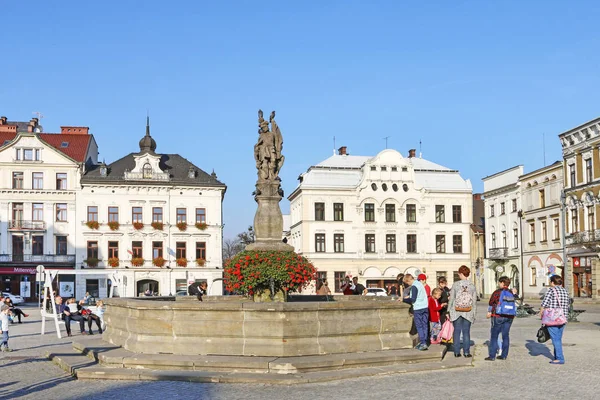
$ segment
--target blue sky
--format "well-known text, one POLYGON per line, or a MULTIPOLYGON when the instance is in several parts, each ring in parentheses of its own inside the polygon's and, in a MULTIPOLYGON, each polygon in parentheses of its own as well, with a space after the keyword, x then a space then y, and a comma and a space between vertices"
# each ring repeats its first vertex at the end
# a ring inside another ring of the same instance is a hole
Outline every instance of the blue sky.
MULTIPOLYGON (((527 172, 543 166, 542 138, 545 133, 547 165, 562 157, 557 134, 598 116, 599 65, 598 2, 518 1, 335 1, 128 1, 91 2, 1 1, 0 113, 12 120, 28 120, 34 111, 43 112, 45 132, 57 132, 60 125, 88 125, 100 146, 101 157, 109 163, 136 149, 144 132, 146 109, 150 110, 152 133, 158 144, 157 152, 179 153, 209 173, 214 169, 228 188, 224 204, 225 237, 231 237, 252 223, 256 206, 251 195, 256 180, 252 149, 257 137, 257 110, 276 111, 284 139, 285 165, 281 174, 286 195, 296 187, 298 174, 332 154, 334 135, 338 147, 345 144, 354 155, 374 155, 386 147, 384 137, 389 136, 389 146, 403 153, 422 144, 423 157, 459 171, 473 182, 474 191, 482 191, 481 178, 517 164, 524 164, 527 172)), ((281 209, 290 209, 286 199, 281 209)))

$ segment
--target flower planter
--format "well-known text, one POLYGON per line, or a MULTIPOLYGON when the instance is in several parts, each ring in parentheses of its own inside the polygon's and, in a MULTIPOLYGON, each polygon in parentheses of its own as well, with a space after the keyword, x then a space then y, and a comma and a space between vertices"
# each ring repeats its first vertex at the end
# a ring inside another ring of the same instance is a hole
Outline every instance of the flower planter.
POLYGON ((156 230, 163 230, 164 226, 165 225, 161 222, 154 222, 150 225, 156 230))
POLYGON ((196 259, 196 264, 200 267, 204 266, 206 262, 206 260, 201 258, 197 258, 199 259, 196 259))
POLYGON ((99 260, 96 258, 89 258, 85 260, 84 261, 88 267, 97 267, 99 260))
POLYGON ((132 258, 131 262, 132 266, 137 267, 143 266, 144 262, 144 259, 139 257, 134 257, 136 258, 132 258))
POLYGON ((207 229, 208 225, 205 223, 196 223, 195 226, 197 229, 203 231, 207 229))
POLYGON ((156 257, 158 258, 154 258, 152 262, 154 266, 159 267, 163 267, 165 263, 165 261, 163 257, 156 257))
POLYGON ((139 230, 143 229, 144 225, 143 223, 138 222, 134 222, 133 224, 133 228, 136 230, 139 230))
POLYGON ((115 231, 118 230, 120 225, 119 222, 113 221, 109 222, 107 223, 109 224, 107 224, 111 230, 111 231, 115 231))
POLYGON ((108 259, 108 265, 111 267, 115 268, 119 266, 119 259, 115 257, 112 257, 108 259))
POLYGON ((180 267, 187 267, 188 263, 188 260, 185 258, 178 258, 176 261, 177 265, 180 267))
POLYGON ((99 225, 98 221, 90 221, 86 222, 86 224, 89 229, 97 230, 99 229, 99 225))
POLYGON ((181 222, 176 224, 177 228, 181 231, 186 231, 187 229, 187 223, 183 222, 181 222))

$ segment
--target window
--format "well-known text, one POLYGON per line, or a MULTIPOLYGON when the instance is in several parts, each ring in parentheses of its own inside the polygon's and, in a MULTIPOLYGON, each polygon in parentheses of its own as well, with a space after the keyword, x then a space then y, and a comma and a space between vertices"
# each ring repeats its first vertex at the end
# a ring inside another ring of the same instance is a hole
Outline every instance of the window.
POLYGON ((19 223, 19 227, 23 220, 23 203, 13 203, 12 206, 12 215, 14 223, 19 223))
POLYGON ((416 253, 417 251, 417 235, 415 234, 407 234, 407 253, 416 253))
POLYGON ((21 149, 16 149, 16 160, 21 160, 21 149))
POLYGON ((142 207, 132 207, 132 223, 142 223, 143 221, 143 211, 142 207))
POLYGON ((559 240, 560 238, 560 232, 559 219, 557 218, 553 220, 553 240, 559 240))
POLYGON ((545 206, 545 189, 540 189, 539 192, 539 198, 540 208, 544 208, 545 206))
POLYGON ((58 203, 57 205, 56 203, 56 221, 61 222, 66 222, 67 220, 67 204, 62 203, 58 203))
POLYGON ((187 258, 186 253, 186 242, 176 242, 176 257, 177 259, 182 258, 187 258))
POLYGON ((406 207, 406 222, 416 222, 416 205, 414 204, 407 204, 406 207))
POLYGON ((494 217, 495 216, 494 213, 494 205, 490 205, 490 217, 494 217))
POLYGON ((187 222, 186 213, 186 209, 184 208, 177 208, 176 211, 176 223, 185 223, 187 222))
POLYGON ((444 253, 446 252, 445 245, 445 235, 436 235, 436 253, 444 253))
POLYGON ((595 229, 595 216, 594 207, 593 205, 587 207, 588 221, 588 230, 590 231, 594 231, 595 229))
POLYGON ((152 244, 152 255, 153 259, 160 257, 163 257, 163 242, 161 241, 153 241, 152 244))
POLYGON ((385 206, 386 218, 386 222, 396 222, 395 215, 395 205, 393 204, 386 204, 385 206))
POLYGON ((530 243, 534 243, 536 241, 535 236, 535 223, 530 223, 530 243))
POLYGON ((339 253, 343 253, 344 251, 344 234, 334 234, 334 252, 339 253))
POLYGON ((334 221, 344 221, 344 207, 343 203, 335 203, 333 204, 334 212, 334 221))
POLYGON ((445 206, 443 205, 436 205, 435 208, 435 222, 438 223, 444 223, 445 221, 445 206))
POLYGON ((507 246, 507 236, 506 231, 502 231, 501 234, 502 232, 502 247, 506 248, 507 246))
POLYGON ((161 207, 153 207, 152 210, 152 222, 155 223, 162 223, 163 221, 163 208, 161 207))
POLYGON ((314 206, 315 210, 315 221, 324 221, 325 219, 325 204, 321 202, 317 202, 314 206))
POLYGON ((35 221, 42 221, 44 220, 43 215, 43 204, 41 203, 33 203, 32 206, 32 220, 35 221))
POLYGON ((389 253, 396 253, 396 235, 394 234, 387 234, 386 237, 386 252, 389 253))
POLYGON ((98 221, 98 207, 96 206, 88 206, 87 210, 88 209, 87 213, 88 213, 87 219, 88 223, 90 221, 98 221))
POLYGON ((530 286, 536 286, 537 284, 537 268, 535 267, 531 267, 530 270, 531 275, 530 280, 530 286))
POLYGON ((196 242, 196 259, 199 259, 206 260, 206 242, 196 242))
POLYGON ((365 237, 365 252, 370 253, 374 253, 375 251, 375 235, 373 234, 366 234, 365 237))
POLYGON ((23 172, 13 172, 13 189, 23 189, 23 172))
POLYGON ((575 233, 579 231, 578 222, 578 211, 576 208, 575 210, 571 210, 572 218, 572 233, 575 233))
POLYGON ((365 222, 374 222, 375 220, 374 208, 374 204, 372 203, 366 203, 364 206, 365 218, 365 222))
POLYGON ((517 199, 512 199, 512 212, 516 212, 517 210, 517 199))
POLYGON ((86 279, 86 284, 85 289, 92 297, 99 298, 99 279, 86 279))
POLYGON ((87 244, 87 259, 98 259, 99 257, 98 246, 98 242, 96 241, 88 241, 87 244))
POLYGON ((108 207, 108 222, 118 222, 119 219, 118 214, 118 207, 113 207, 108 207))
POLYGON ((586 172, 586 183, 588 183, 592 181, 592 161, 591 159, 587 159, 585 160, 586 172))
POLYGON ((196 223, 206 223, 206 212, 205 208, 196 208, 196 223))
POLYGON ((32 236, 32 255, 44 255, 43 236, 38 235, 36 236, 32 236))
POLYGON ((40 155, 41 155, 40 149, 35 149, 35 159, 36 161, 40 161, 41 159, 40 155))
POLYGON ((151 179, 152 177, 153 172, 152 171, 152 166, 147 161, 142 168, 142 175, 144 179, 151 179))
POLYGON ((23 149, 23 159, 26 161, 33 161, 33 149, 23 149))
POLYGON ((43 173, 39 172, 35 172, 33 173, 32 174, 32 188, 35 189, 43 189, 43 173))
POLYGON ((453 235, 453 252, 456 253, 462 253, 462 235, 453 235))
POLYGON ((117 241, 109 241, 108 244, 108 257, 111 258, 119 258, 119 242, 117 241))
POLYGON ((143 258, 143 242, 141 241, 133 241, 132 244, 132 258, 143 258))
MULTIPOLYGON (((453 223, 461 223, 462 221, 462 207, 459 205, 454 205, 452 206, 453 216, 453 223)), ((502 214, 504 214, 504 203, 502 203, 502 214)))
POLYGON ((496 236, 494 232, 492 232, 491 235, 491 248, 496 248, 496 236))
POLYGON ((547 221, 541 221, 541 240, 542 242, 546 242, 547 240, 547 221))
POLYGON ((515 228, 513 230, 513 248, 517 249, 518 247, 519 249, 519 237, 518 230, 519 229, 515 228))
POLYGON ((505 202, 501 202, 500 205, 500 215, 504 215, 506 211, 505 208, 505 202))
POLYGON ((315 252, 325 252, 325 234, 321 233, 317 233, 319 234, 315 234, 315 252))
POLYGON ((56 245, 56 255, 67 255, 67 236, 57 236, 55 237, 56 245))
POLYGON ((334 274, 334 292, 339 293, 341 293, 341 289, 340 289, 344 281, 345 277, 345 272, 343 271, 335 271, 334 274))
POLYGON ((576 185, 576 180, 575 165, 573 164, 569 166, 570 178, 570 185, 571 187, 575 187, 576 185))
POLYGON ((56 176, 56 189, 59 190, 66 190, 67 188, 67 174, 65 173, 57 173, 56 176))
POLYGON ((317 271, 317 279, 322 281, 324 284, 327 280, 327 271, 317 271))

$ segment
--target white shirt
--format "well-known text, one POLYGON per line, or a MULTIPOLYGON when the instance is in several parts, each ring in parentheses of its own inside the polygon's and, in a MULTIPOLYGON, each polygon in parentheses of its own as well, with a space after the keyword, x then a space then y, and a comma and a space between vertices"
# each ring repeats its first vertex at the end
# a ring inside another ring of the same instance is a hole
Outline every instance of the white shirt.
POLYGON ((3 332, 6 331, 6 333, 9 329, 9 319, 8 315, 3 312, 0 312, 1 329, 3 332))

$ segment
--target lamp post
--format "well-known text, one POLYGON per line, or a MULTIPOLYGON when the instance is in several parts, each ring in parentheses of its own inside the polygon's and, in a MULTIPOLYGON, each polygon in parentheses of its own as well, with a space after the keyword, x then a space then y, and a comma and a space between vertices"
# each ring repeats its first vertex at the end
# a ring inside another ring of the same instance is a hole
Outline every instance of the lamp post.
POLYGON ((521 298, 524 299, 524 274, 523 245, 522 222, 522 221, 524 214, 522 210, 518 210, 519 223, 520 245, 520 262, 521 266, 520 271, 520 279, 521 283, 520 294, 521 298))
POLYGON ((564 189, 561 192, 560 200, 561 204, 561 210, 562 230, 561 228, 562 239, 561 241, 563 249, 563 276, 564 274, 563 284, 568 293, 571 294, 571 290, 569 290, 568 283, 567 259, 566 250, 566 195, 564 189))

